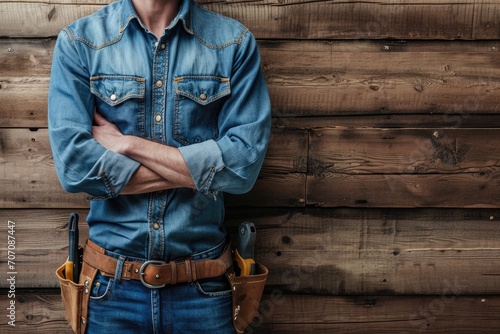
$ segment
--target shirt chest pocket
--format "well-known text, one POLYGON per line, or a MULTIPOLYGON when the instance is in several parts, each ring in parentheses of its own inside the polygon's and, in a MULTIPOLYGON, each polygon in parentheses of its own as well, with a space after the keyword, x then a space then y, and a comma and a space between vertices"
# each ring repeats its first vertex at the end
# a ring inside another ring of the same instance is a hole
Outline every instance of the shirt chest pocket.
POLYGON ((184 76, 174 78, 175 102, 173 138, 183 145, 187 145, 201 142, 218 137, 218 125, 217 123, 219 111, 223 102, 224 98, 230 94, 230 82, 228 78, 212 76, 184 76))
POLYGON ((139 136, 145 136, 145 79, 140 77, 120 75, 103 75, 90 78, 90 85, 91 91, 96 97, 97 111, 105 117, 109 121, 113 123, 119 128, 122 133, 139 136))

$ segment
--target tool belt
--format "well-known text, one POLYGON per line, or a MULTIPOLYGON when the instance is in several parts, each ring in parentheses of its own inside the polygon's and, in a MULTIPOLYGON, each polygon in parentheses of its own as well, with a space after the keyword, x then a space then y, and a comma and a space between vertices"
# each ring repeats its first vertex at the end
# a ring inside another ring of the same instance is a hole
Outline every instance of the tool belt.
POLYGON ((263 265, 259 263, 256 263, 256 273, 248 276, 240 276, 236 275, 232 267, 226 271, 226 275, 232 287, 232 306, 233 324, 234 328, 238 334, 244 333, 246 328, 251 325, 251 324, 258 315, 260 302, 268 275, 268 269, 263 265))
MULTIPOLYGON (((268 273, 267 268, 259 264, 257 274, 249 276, 236 276, 233 270, 233 255, 229 243, 217 259, 203 259, 194 261, 187 258, 180 261, 167 262, 154 260, 144 262, 124 261, 121 274, 121 280, 140 280, 147 288, 161 288, 167 285, 173 285, 179 283, 187 283, 207 278, 217 277, 225 274, 231 284, 232 292, 232 304, 233 324, 237 333, 243 333, 245 329, 258 314, 258 308, 268 273)), ((117 265, 119 260, 106 254, 105 249, 88 240, 83 251, 83 258, 82 267, 78 284, 66 278, 65 263, 57 269, 56 274, 60 284, 62 297, 65 308, 66 317, 74 332, 78 334, 84 334, 86 329, 88 312, 89 292, 98 271, 105 276, 115 277, 117 265)))

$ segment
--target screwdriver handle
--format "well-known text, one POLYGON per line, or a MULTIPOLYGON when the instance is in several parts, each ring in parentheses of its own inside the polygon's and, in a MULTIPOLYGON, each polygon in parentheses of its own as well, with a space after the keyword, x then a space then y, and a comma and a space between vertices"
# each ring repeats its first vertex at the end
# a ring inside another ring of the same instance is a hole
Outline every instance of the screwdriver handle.
POLYGON ((246 276, 254 274, 256 270, 254 258, 254 249, 256 237, 256 230, 254 224, 251 222, 246 221, 239 224, 238 235, 238 241, 237 248, 235 252, 235 257, 241 272, 240 275, 242 276, 246 276))

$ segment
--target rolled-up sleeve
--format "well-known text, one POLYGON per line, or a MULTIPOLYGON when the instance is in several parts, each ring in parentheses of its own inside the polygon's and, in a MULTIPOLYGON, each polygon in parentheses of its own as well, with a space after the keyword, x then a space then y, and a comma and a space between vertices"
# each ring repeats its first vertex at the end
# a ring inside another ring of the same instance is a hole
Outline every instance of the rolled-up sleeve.
POLYGON ((218 139, 181 147, 179 149, 184 158, 198 190, 207 193, 214 193, 221 191, 236 194, 248 192, 253 186, 257 178, 263 163, 269 140, 271 123, 271 109, 269 96, 262 71, 260 67, 260 57, 257 44, 252 34, 247 31, 245 37, 240 45, 236 56, 231 79, 231 94, 223 105, 219 115, 218 125, 219 135, 218 139))
POLYGON ((84 192, 95 198, 109 198, 117 196, 141 164, 127 157, 108 150, 92 138, 92 125, 95 107, 95 102, 89 86, 90 82, 85 59, 80 56, 68 31, 63 30, 58 37, 54 51, 48 101, 48 114, 49 134, 53 157, 59 179, 64 189, 69 192, 84 192))

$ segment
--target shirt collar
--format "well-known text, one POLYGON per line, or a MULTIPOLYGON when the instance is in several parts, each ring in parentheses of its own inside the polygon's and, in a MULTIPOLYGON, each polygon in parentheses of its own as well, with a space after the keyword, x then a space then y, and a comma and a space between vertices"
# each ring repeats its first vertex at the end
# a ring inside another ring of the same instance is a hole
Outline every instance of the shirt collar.
MULTIPOLYGON (((191 22, 191 15, 192 5, 191 0, 181 0, 181 4, 177 15, 167 28, 168 29, 172 29, 181 20, 184 28, 188 33, 193 34, 191 22)), ((140 23, 140 19, 136 12, 131 0, 123 0, 121 8, 120 27, 120 33, 122 33, 128 26, 131 21, 135 18, 140 23)))

